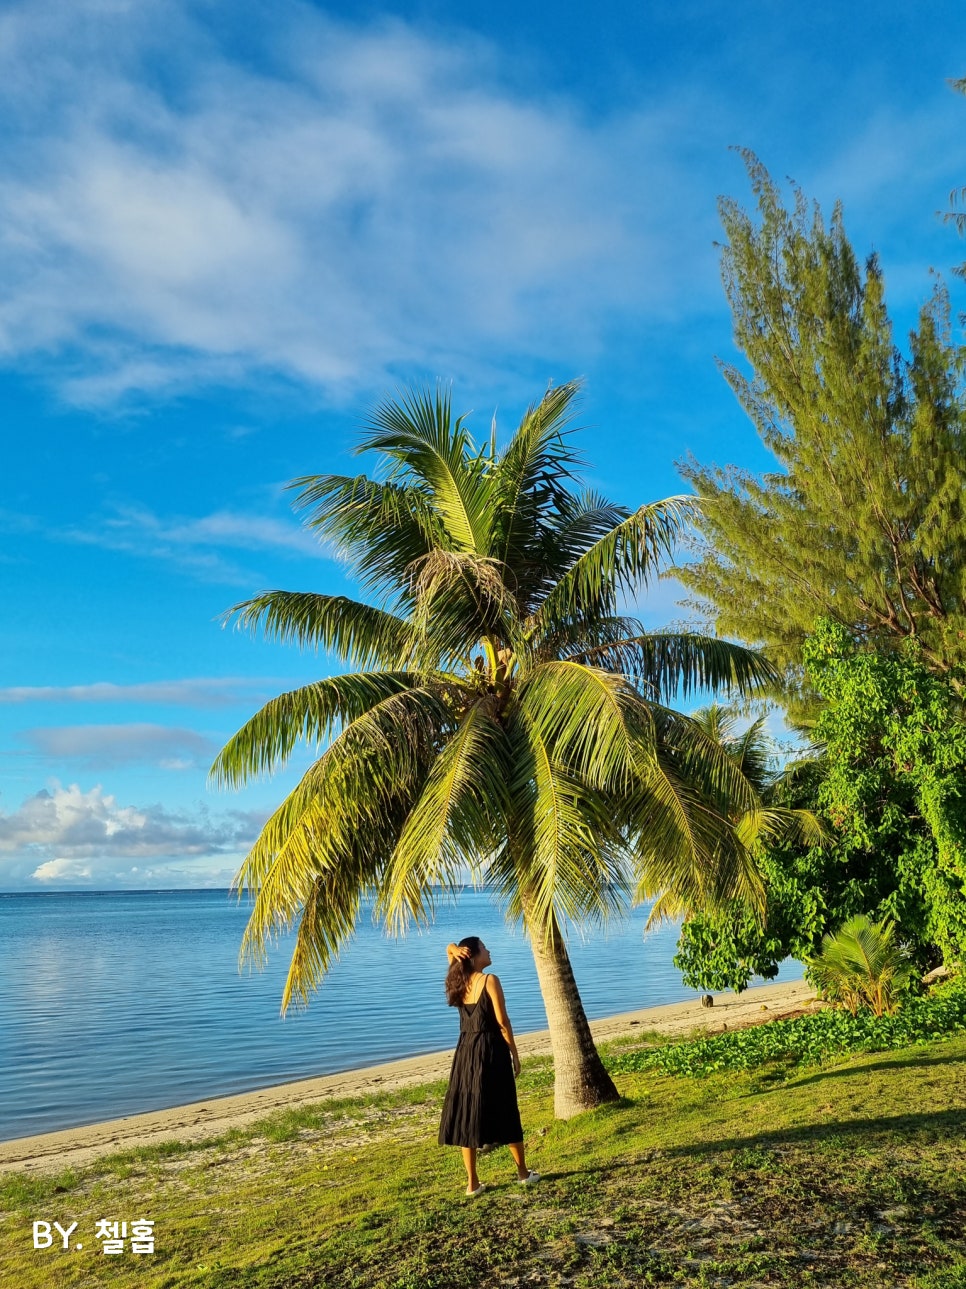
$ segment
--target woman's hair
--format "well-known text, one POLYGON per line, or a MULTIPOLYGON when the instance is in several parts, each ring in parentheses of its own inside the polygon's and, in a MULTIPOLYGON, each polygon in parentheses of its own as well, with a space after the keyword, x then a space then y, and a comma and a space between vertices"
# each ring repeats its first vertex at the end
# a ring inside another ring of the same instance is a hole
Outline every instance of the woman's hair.
MULTIPOLYGON (((456 1006, 464 1001, 467 984, 473 969, 469 959, 457 957, 450 964, 444 983, 447 1005, 456 1006)), ((479 951, 481 942, 478 936, 469 936, 460 941, 458 947, 465 947, 469 949, 471 957, 476 955, 479 951)))

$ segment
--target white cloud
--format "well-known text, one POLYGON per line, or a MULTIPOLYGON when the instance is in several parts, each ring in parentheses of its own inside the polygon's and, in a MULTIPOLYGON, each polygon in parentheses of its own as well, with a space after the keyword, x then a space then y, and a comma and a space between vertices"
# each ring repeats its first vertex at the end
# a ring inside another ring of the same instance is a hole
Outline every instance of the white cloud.
POLYGON ((414 366, 458 374, 514 349, 521 359, 552 354, 565 365, 599 345, 620 317, 680 309, 681 274, 693 278, 694 245, 664 239, 666 225, 700 227, 704 264, 712 261, 713 208, 692 215, 690 168, 667 157, 668 108, 592 120, 570 103, 509 85, 496 48, 471 35, 426 36, 396 20, 352 28, 301 5, 281 4, 264 30, 262 69, 232 60, 178 3, 114 6, 108 23, 102 4, 33 2, 8 12, 0 26, 0 95, 11 135, 0 196, 0 351, 11 358, 57 354, 63 389, 76 399, 112 399, 126 389, 168 388, 193 379, 240 379, 254 367, 309 381, 335 394, 414 366), (160 43, 167 54, 164 85, 150 70, 160 43))
POLYGON ((185 548, 228 547, 250 550, 272 549, 319 556, 321 548, 317 538, 296 523, 288 523, 266 517, 224 511, 194 518, 182 517, 163 519, 144 508, 129 507, 99 521, 96 530, 79 528, 65 530, 62 535, 73 540, 124 550, 139 550, 150 548, 153 552, 185 548))
POLYGON ((90 881, 93 874, 90 864, 74 860, 61 858, 49 861, 38 866, 31 876, 40 883, 63 882, 70 884, 85 883, 90 881))
POLYGON ((0 688, 0 704, 16 704, 32 702, 83 703, 147 703, 165 705, 182 705, 202 708, 229 706, 241 701, 250 702, 255 696, 252 692, 269 694, 276 690, 279 682, 258 678, 193 678, 125 685, 107 682, 68 686, 23 686, 0 688))
POLYGON ((136 871, 123 861, 149 859, 155 866, 144 871, 155 881, 173 864, 215 856, 240 857, 253 842, 265 816, 239 811, 226 812, 214 819, 202 806, 190 813, 165 810, 164 806, 122 806, 99 785, 85 792, 76 783, 66 788, 56 783, 28 798, 16 812, 0 814, 0 886, 28 885, 31 881, 95 884, 102 879, 113 885, 126 872, 136 871))
POLYGON ((46 536, 175 564, 200 580, 249 587, 260 579, 260 575, 235 563, 223 553, 227 550, 267 551, 319 558, 325 558, 325 552, 315 536, 295 522, 286 522, 263 516, 221 511, 206 516, 162 518, 144 507, 130 506, 116 509, 114 513, 84 525, 57 531, 47 531, 46 536))
POLYGON ((278 519, 268 515, 225 510, 198 516, 175 515, 162 517, 142 505, 115 505, 111 510, 72 526, 60 527, 32 515, 0 509, 0 531, 21 535, 28 534, 47 540, 71 542, 173 563, 201 580, 249 587, 262 576, 234 562, 225 552, 263 552, 316 559, 333 558, 331 551, 309 530, 295 519, 278 519))
POLYGON ((191 768, 210 761, 218 746, 213 740, 194 731, 145 723, 119 725, 89 725, 37 728, 24 731, 21 736, 27 743, 47 758, 76 760, 86 769, 101 769, 134 764, 151 764, 165 769, 180 770, 191 768))
POLYGON ((891 223, 899 212, 882 206, 884 199, 897 204, 908 221, 910 190, 914 195, 913 218, 932 225, 935 211, 920 195, 932 191, 935 205, 940 204, 951 186, 962 184, 964 168, 961 158, 962 113, 951 100, 944 97, 938 103, 921 104, 917 111, 901 110, 889 103, 879 104, 862 119, 814 179, 822 191, 837 193, 845 204, 847 223, 849 209, 860 206, 877 211, 883 223, 891 223))

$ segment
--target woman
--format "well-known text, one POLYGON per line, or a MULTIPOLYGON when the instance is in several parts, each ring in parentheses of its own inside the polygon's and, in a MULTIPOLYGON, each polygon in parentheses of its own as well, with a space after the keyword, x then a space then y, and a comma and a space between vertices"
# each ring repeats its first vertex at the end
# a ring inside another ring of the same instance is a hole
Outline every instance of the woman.
POLYGON ((443 1108, 438 1143, 460 1146, 467 1173, 467 1196, 476 1197, 485 1189, 476 1172, 477 1151, 484 1146, 507 1144, 517 1168, 518 1180, 521 1184, 534 1184, 540 1175, 528 1169, 525 1160, 522 1129, 514 1081, 520 1070, 520 1062, 498 977, 484 974, 484 968, 491 964, 491 955, 481 940, 474 936, 446 946, 450 966, 445 981, 447 1003, 460 1010, 460 1033, 443 1108))

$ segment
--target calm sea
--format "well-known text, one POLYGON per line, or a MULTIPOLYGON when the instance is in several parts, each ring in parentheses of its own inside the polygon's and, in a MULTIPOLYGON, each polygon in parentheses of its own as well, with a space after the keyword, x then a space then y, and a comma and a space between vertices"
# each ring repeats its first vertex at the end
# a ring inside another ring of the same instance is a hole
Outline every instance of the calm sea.
MULTIPOLYGON (((238 972, 238 949, 250 908, 224 891, 187 891, 0 895, 0 1140, 50 1131, 453 1047, 459 1020, 442 998, 446 943, 474 933, 485 939, 506 992, 509 1014, 517 1034, 547 1027, 529 946, 521 932, 506 925, 494 900, 485 892, 469 891, 438 910, 434 927, 393 940, 365 914, 352 941, 306 1010, 279 1017, 279 1004, 293 939, 281 939, 264 970, 238 972)), ((579 987, 589 1018, 695 997, 671 963, 678 929, 669 925, 643 935, 647 909, 601 931, 570 935, 569 946, 579 987)), ((796 979, 802 968, 789 961, 780 979, 796 979)))

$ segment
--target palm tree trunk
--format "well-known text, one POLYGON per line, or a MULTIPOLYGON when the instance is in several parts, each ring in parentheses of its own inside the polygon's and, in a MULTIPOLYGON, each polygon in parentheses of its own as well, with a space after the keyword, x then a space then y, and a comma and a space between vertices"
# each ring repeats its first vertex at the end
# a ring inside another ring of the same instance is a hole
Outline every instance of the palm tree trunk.
MULTIPOLYGON (((542 932, 537 931, 529 935, 549 1027, 554 1066, 554 1116, 564 1120, 604 1103, 620 1099, 619 1094, 597 1051, 577 988, 564 938, 554 917, 549 940, 545 942, 542 932)), ((526 904, 524 900, 524 916, 526 921, 526 904)))

